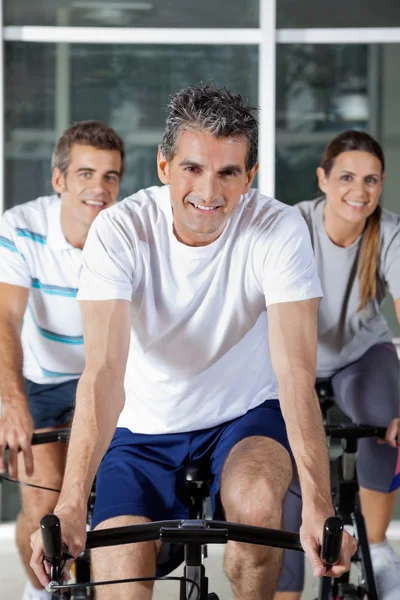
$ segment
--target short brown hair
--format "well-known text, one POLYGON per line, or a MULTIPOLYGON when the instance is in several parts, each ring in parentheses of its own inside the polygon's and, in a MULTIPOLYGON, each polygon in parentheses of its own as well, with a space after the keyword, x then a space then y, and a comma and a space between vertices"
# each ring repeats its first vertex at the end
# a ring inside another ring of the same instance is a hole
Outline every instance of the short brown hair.
POLYGON ((58 168, 65 176, 69 167, 71 147, 75 144, 86 145, 105 150, 116 150, 120 152, 121 158, 121 166, 120 177, 122 178, 125 168, 125 153, 124 142, 116 132, 110 127, 100 121, 92 120, 89 120, 76 123, 65 131, 58 140, 54 149, 52 156, 52 169, 58 168))

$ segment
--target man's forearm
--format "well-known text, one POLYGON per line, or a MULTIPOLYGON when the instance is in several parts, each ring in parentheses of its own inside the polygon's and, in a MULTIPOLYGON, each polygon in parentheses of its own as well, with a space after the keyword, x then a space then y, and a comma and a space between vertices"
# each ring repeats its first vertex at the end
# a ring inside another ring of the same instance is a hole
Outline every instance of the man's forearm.
POLYGON ((76 406, 69 445, 64 481, 56 511, 81 509, 85 508, 92 484, 101 460, 111 441, 116 427, 119 415, 123 407, 125 399, 123 383, 116 386, 114 377, 109 373, 102 375, 84 372, 78 385, 76 406))
POLYGON ((309 377, 299 375, 292 374, 279 383, 279 394, 282 411, 285 421, 289 440, 297 466, 303 498, 303 507, 312 508, 317 505, 325 504, 329 511, 332 507, 330 488, 330 480, 329 461, 326 438, 323 426, 320 408, 314 387, 314 382, 308 381, 309 377))
POLYGON ((23 352, 20 335, 20 327, 15 323, 6 319, 0 319, 0 396, 3 410, 9 406, 17 405, 21 402, 26 404, 26 398, 25 387, 23 377, 23 352))

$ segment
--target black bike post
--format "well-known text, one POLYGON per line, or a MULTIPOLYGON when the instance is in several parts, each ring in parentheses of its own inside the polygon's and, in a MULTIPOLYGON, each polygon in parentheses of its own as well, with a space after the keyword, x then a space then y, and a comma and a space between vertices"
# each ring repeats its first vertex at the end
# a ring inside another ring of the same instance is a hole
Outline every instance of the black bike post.
POLYGON ((331 592, 332 590, 332 585, 331 578, 327 577, 321 577, 319 585, 318 600, 331 600, 332 598, 331 592))
POLYGON ((378 598, 375 581, 373 573, 373 570, 366 527, 364 518, 361 511, 359 496, 358 493, 354 512, 351 515, 356 535, 359 542, 359 552, 367 590, 368 600, 378 600, 378 598))
POLYGON ((352 562, 361 562, 361 568, 362 576, 361 587, 355 588, 350 582, 350 571, 335 579, 326 578, 328 581, 322 581, 320 585, 318 600, 331 600, 337 596, 341 598, 360 597, 360 593, 366 592, 369 600, 378 600, 364 518, 361 511, 359 495, 359 488, 356 471, 356 458, 358 447, 358 440, 357 433, 345 429, 342 425, 342 432, 338 429, 334 436, 342 439, 343 454, 336 460, 337 476, 337 482, 333 494, 335 512, 342 518, 345 525, 352 525, 359 544, 357 552, 352 562))
MULTIPOLYGON (((90 551, 86 550, 79 556, 78 556, 75 562, 75 577, 76 583, 89 583, 91 579, 90 556, 89 557, 90 551)), ((89 597, 92 597, 91 593, 88 594, 88 587, 83 587, 74 591, 72 596, 73 600, 85 600, 89 597)))
MULTIPOLYGON (((180 592, 180 600, 193 600, 198 597, 201 600, 207 600, 208 596, 208 579, 206 576, 205 568, 202 562, 203 555, 202 550, 202 545, 198 543, 187 543, 184 547, 184 577, 190 579, 190 581, 181 581, 180 592), (194 585, 191 581, 196 582, 198 590, 194 585)), ((181 527, 185 529, 185 525, 189 527, 198 527, 204 529, 204 521, 198 520, 183 521, 181 527)))

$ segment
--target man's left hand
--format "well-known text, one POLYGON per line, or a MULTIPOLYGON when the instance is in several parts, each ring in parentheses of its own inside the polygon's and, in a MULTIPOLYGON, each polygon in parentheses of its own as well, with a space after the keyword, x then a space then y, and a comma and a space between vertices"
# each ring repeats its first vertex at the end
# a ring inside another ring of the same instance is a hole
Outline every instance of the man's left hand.
POLYGON ((322 545, 323 531, 325 519, 333 515, 326 512, 314 511, 303 511, 303 516, 302 525, 300 531, 300 539, 304 550, 311 563, 313 572, 316 577, 326 576, 331 577, 339 577, 350 569, 351 559, 357 548, 357 541, 346 531, 343 532, 342 552, 339 560, 335 565, 327 566, 322 560, 320 556, 320 550, 322 545))

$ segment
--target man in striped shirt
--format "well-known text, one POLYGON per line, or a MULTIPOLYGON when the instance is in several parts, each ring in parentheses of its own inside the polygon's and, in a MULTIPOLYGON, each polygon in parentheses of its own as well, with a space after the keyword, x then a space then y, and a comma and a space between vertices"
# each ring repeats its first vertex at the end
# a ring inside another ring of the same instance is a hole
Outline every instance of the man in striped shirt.
MULTIPOLYGON (((56 195, 39 198, 6 211, 0 220, 0 395, 1 403, 0 436, 0 472, 5 472, 4 449, 9 446, 9 476, 56 489, 61 488, 65 459, 65 448, 56 444, 31 447, 30 441, 33 431, 44 431, 67 426, 71 420, 77 383, 84 367, 83 333, 80 309, 76 299, 82 251, 89 229, 97 214, 115 202, 124 168, 124 144, 114 130, 98 121, 79 122, 66 130, 56 144, 52 161, 52 185, 56 195), (19 446, 23 451, 18 455, 19 446)), ((22 509, 17 521, 17 544, 28 578, 23 600, 50 598, 29 567, 31 553, 29 540, 44 513, 53 511, 58 494, 23 486, 21 490, 22 509)))

